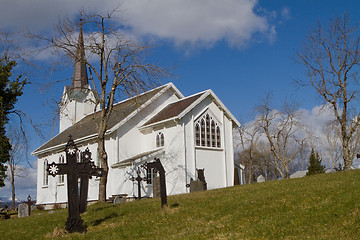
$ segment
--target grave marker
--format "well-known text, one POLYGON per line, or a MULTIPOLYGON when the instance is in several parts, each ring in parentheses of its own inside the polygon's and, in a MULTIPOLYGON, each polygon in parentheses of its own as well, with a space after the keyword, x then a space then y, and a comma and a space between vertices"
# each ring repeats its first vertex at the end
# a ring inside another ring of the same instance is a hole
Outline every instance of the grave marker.
POLYGON ((70 135, 69 139, 70 138, 65 148, 66 156, 66 163, 56 163, 54 162, 49 165, 47 169, 50 175, 54 177, 57 175, 67 174, 68 207, 68 218, 66 222, 66 230, 70 232, 83 232, 87 229, 83 226, 83 222, 80 216, 80 213, 86 210, 88 189, 88 181, 91 176, 101 176, 104 174, 104 170, 101 168, 97 168, 91 160, 91 153, 88 148, 81 154, 81 162, 77 162, 77 156, 78 149, 70 135), (81 190, 79 198, 78 179, 79 177, 81 180, 81 184, 80 188, 81 190))

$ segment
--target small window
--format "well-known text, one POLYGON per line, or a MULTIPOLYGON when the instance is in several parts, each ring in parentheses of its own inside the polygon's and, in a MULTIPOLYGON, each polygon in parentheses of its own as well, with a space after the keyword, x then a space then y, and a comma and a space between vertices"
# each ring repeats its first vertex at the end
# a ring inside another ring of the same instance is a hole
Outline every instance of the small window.
POLYGON ((164 145, 164 134, 160 132, 159 132, 156 137, 156 147, 163 147, 164 145))
MULTIPOLYGON (((64 183, 64 175, 59 175, 59 182, 60 184, 64 183)), ((59 159, 59 163, 65 163, 65 160, 63 155, 60 155, 59 159)))
POLYGON ((48 165, 48 161, 46 158, 44 161, 44 165, 43 172, 44 170, 43 177, 43 185, 46 186, 48 185, 48 173, 47 169, 48 165))
POLYGON ((153 181, 154 177, 158 176, 157 175, 157 170, 153 168, 148 168, 146 171, 146 178, 147 184, 153 184, 153 181))

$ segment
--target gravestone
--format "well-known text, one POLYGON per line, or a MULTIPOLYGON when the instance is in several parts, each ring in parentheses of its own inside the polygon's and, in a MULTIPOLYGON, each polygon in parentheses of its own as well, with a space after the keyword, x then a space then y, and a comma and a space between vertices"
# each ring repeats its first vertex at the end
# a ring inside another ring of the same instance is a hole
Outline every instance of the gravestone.
POLYGON ((194 180, 190 179, 190 191, 191 193, 200 191, 204 191, 205 190, 204 187, 204 183, 202 181, 198 180, 194 180))
POLYGON ((29 215, 29 207, 27 203, 22 203, 18 205, 18 216, 19 218, 24 217, 28 217, 29 215))
POLYGON ((258 183, 263 182, 265 182, 265 177, 262 175, 261 175, 257 177, 257 181, 258 183))
POLYGON ((198 178, 197 180, 190 179, 190 184, 185 185, 188 187, 190 187, 190 193, 195 192, 207 190, 207 184, 205 179, 204 170, 205 169, 195 169, 197 170, 197 174, 198 178))

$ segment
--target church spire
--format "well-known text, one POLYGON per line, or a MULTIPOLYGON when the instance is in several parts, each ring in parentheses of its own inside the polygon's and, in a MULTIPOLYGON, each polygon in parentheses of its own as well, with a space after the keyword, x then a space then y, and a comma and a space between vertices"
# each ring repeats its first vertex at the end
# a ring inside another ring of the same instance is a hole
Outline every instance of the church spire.
POLYGON ((82 19, 80 19, 80 29, 78 41, 78 45, 76 55, 74 67, 74 70, 72 84, 72 88, 85 88, 85 87, 88 83, 88 79, 86 67, 85 54, 84 42, 82 28, 82 19))

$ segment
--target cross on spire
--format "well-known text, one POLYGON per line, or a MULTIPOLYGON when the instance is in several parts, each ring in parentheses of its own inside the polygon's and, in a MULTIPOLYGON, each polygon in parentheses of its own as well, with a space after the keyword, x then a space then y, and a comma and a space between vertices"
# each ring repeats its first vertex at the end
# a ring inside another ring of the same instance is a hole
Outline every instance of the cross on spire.
POLYGON ((83 19, 80 19, 80 28, 79 33, 78 44, 75 61, 74 68, 73 78, 72 83, 72 88, 85 88, 85 87, 88 83, 88 79, 86 66, 85 53, 84 42, 82 29, 83 19))

